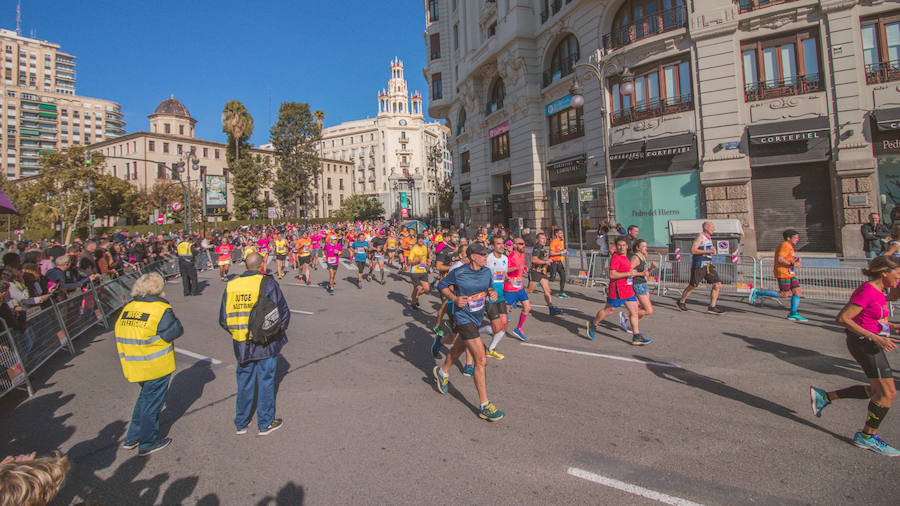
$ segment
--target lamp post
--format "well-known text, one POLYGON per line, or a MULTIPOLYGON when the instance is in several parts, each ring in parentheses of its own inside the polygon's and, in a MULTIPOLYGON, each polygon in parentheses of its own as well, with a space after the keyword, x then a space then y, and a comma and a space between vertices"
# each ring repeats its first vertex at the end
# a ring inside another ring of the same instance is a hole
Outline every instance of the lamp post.
POLYGON ((87 186, 81 190, 87 195, 88 201, 88 211, 89 233, 89 237, 92 238, 94 234, 93 229, 93 218, 91 206, 91 197, 92 193, 95 189, 90 179, 87 186))
MULTIPOLYGON (((576 63, 574 69, 574 78, 569 91, 572 96, 572 107, 582 107, 585 101, 583 88, 578 78, 577 72, 579 68, 587 68, 600 84, 600 89, 603 96, 601 106, 601 132, 603 143, 606 185, 607 222, 610 227, 614 226, 613 219, 615 215, 614 208, 615 204, 614 189, 609 153, 609 123, 605 92, 606 88, 606 73, 618 73, 619 69, 617 64, 609 60, 600 62, 599 51, 585 63, 576 63)), ((626 66, 621 73, 621 81, 620 94, 630 97, 634 92, 634 76, 626 66)))
MULTIPOLYGON (((60 192, 56 194, 59 198, 59 205, 58 218, 60 234, 60 244, 64 244, 64 227, 63 208, 63 204, 62 193, 60 192)), ((49 191, 46 195, 46 200, 49 204, 52 194, 49 191)))

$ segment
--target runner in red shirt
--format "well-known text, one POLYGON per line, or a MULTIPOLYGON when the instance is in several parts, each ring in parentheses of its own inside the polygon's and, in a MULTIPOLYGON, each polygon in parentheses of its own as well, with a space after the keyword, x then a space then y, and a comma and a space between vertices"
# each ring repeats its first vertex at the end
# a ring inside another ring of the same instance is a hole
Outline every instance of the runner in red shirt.
POLYGON ((231 261, 231 255, 234 248, 224 237, 216 247, 215 251, 218 256, 218 264, 221 280, 225 281, 228 274, 231 261))
POLYGON ((638 272, 632 266, 630 261, 627 257, 628 244, 624 236, 616 240, 616 251, 610 259, 609 274, 610 278, 607 302, 604 308, 599 311, 593 320, 588 320, 587 325, 589 338, 593 340, 595 336, 595 329, 599 322, 616 312, 624 304, 628 310, 633 336, 632 344, 637 346, 649 344, 652 340, 644 337, 638 330, 638 318, 639 304, 633 288, 633 278, 638 272))

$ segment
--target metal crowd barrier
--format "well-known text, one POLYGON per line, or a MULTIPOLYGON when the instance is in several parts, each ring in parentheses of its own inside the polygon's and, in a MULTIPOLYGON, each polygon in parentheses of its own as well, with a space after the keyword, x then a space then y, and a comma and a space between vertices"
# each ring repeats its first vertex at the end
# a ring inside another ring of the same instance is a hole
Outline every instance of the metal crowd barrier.
MULTIPOLYGON (((796 270, 804 298, 827 301, 845 302, 859 285, 868 280, 862 273, 862 269, 867 266, 868 260, 863 258, 803 258, 800 267, 796 270)), ((777 282, 774 277, 773 266, 774 259, 768 258, 759 260, 760 270, 759 290, 778 290, 777 282)))
MULTIPOLYGON (((758 263, 755 258, 747 256, 721 256, 715 255, 711 263, 717 272, 722 283, 719 294, 728 295, 748 296, 756 286, 758 276, 758 263)), ((662 286, 659 292, 662 296, 673 291, 681 292, 690 283, 691 271, 691 261, 690 256, 684 256, 679 260, 671 254, 670 258, 663 261, 660 281, 662 286)), ((710 291, 710 285, 704 282, 696 289, 702 292, 710 291)))
POLYGON ((0 318, 0 397, 16 389, 24 389, 30 397, 34 393, 30 377, 57 352, 63 349, 74 355, 73 341, 98 324, 109 329, 109 317, 124 306, 130 299, 130 290, 139 276, 147 272, 166 272, 172 269, 167 266, 168 262, 161 261, 145 266, 112 279, 106 279, 96 285, 90 282, 82 291, 73 291, 64 299, 57 296, 49 298, 50 305, 28 316, 25 331, 10 328, 0 318))

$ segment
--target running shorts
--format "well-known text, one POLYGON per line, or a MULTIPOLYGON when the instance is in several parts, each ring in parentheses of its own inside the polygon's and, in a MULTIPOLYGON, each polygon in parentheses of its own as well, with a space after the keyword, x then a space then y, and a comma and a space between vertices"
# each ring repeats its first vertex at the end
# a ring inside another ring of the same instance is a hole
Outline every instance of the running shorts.
POLYGON ((711 264, 691 270, 690 285, 697 287, 704 281, 709 284, 719 283, 720 279, 715 267, 711 264))
POLYGON ((514 306, 518 302, 523 302, 529 300, 528 295, 524 289, 513 291, 508 291, 504 290, 504 300, 508 306, 514 306))
POLYGON ((327 268, 331 270, 338 270, 338 265, 340 264, 327 264, 327 268))
POLYGON ((631 297, 624 299, 607 298, 606 304, 613 308, 618 308, 625 304, 624 303, 629 301, 633 302, 637 302, 636 296, 631 296, 631 297))
POLYGON ((363 273, 364 270, 367 265, 366 261, 355 261, 359 273, 363 273))
POLYGON ((647 283, 634 283, 632 287, 636 295, 649 295, 649 287, 647 283))
POLYGON ((284 255, 276 254, 275 256, 276 260, 283 261, 286 259, 286 255, 284 255))
POLYGON ((867 378, 874 379, 888 379, 893 377, 893 374, 884 351, 884 350, 872 341, 854 334, 848 330, 846 333, 846 342, 848 350, 853 357, 861 366, 867 378))
POLYGON ((298 261, 298 264, 301 265, 307 264, 311 262, 311 255, 307 255, 305 256, 299 256, 297 257, 298 261))
POLYGON ((411 277, 413 285, 417 285, 423 282, 427 282, 427 273, 411 273, 411 277))
POLYGON ((781 278, 777 279, 777 282, 780 292, 789 292, 795 288, 799 288, 799 281, 796 276, 789 278, 781 278))
POLYGON ((458 333, 461 339, 466 340, 471 340, 479 338, 479 333, 478 329, 474 324, 468 323, 464 323, 462 324, 454 324, 452 329, 454 333, 458 333))
POLYGON ((532 282, 539 282, 544 279, 548 279, 546 274, 536 270, 529 270, 529 280, 532 282))
POLYGON ((494 302, 487 302, 485 311, 487 315, 489 320, 493 321, 503 315, 507 314, 507 306, 505 301, 498 301, 494 302))

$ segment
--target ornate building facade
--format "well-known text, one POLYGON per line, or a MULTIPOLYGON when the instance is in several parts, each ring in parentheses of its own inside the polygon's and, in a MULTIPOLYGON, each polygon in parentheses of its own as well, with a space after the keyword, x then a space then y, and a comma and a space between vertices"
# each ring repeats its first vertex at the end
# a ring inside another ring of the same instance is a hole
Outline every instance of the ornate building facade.
POLYGON ((615 0, 425 0, 428 66, 423 70, 431 86, 430 116, 447 120, 452 133, 450 147, 455 164, 456 208, 471 223, 514 223, 516 217, 532 228, 565 227, 571 243, 587 242, 600 219, 641 226, 641 235, 656 247, 666 245, 668 219, 735 218, 743 222, 745 252, 772 251, 786 227, 801 231, 800 251, 837 252, 849 257, 861 255, 860 225, 872 211, 889 217, 900 196, 900 2, 878 0, 615 0))

